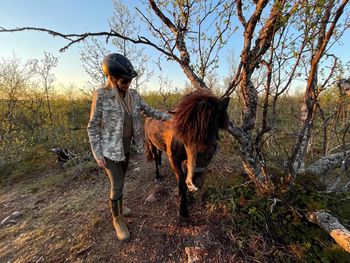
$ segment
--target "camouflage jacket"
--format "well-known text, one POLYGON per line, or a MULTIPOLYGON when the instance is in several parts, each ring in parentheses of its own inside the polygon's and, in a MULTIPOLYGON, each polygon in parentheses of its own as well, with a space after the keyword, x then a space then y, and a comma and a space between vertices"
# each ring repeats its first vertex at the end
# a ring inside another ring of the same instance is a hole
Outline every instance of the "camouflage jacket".
MULTIPOLYGON (((92 102, 90 118, 87 129, 90 143, 95 160, 103 158, 103 156, 114 161, 121 161, 125 160, 123 145, 124 108, 116 97, 118 92, 116 88, 100 88, 94 93, 92 102)), ((141 131, 141 127, 140 112, 147 116, 162 120, 166 120, 170 119, 170 115, 166 113, 156 110, 145 103, 135 89, 129 89, 131 97, 132 103, 133 135, 138 152, 143 149, 143 145, 141 131)))

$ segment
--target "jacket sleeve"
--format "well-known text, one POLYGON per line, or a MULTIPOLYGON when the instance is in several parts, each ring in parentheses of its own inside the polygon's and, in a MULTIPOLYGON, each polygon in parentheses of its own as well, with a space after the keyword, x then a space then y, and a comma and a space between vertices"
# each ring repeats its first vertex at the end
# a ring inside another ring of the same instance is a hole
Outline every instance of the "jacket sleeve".
POLYGON ((92 102, 91 106, 90 119, 88 123, 87 130, 92 151, 93 155, 96 160, 101 159, 103 156, 101 145, 101 140, 102 118, 101 97, 98 92, 99 91, 96 91, 93 96, 92 102))
POLYGON ((155 109, 146 104, 139 94, 138 95, 137 91, 134 91, 134 94, 136 98, 140 105, 140 109, 142 114, 148 117, 150 117, 161 120, 169 120, 171 117, 171 115, 161 111, 155 109))

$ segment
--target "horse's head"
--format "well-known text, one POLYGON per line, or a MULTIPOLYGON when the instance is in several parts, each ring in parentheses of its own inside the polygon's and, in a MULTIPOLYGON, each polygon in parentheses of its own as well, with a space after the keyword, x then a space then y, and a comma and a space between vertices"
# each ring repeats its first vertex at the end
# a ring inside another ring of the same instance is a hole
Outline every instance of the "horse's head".
POLYGON ((204 171, 212 159, 217 148, 218 132, 220 128, 226 128, 228 124, 228 120, 227 107, 229 102, 229 98, 219 99, 207 91, 200 90, 187 95, 179 104, 176 109, 173 120, 177 136, 181 139, 185 146, 187 157, 187 162, 184 168, 187 170, 187 175, 186 182, 187 186, 190 191, 196 191, 203 185, 205 180, 204 171))

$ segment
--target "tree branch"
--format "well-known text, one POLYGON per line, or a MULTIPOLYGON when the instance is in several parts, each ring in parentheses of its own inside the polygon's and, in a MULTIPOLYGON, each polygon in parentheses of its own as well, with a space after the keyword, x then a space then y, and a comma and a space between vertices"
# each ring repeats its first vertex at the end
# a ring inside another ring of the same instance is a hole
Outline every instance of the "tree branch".
POLYGON ((177 27, 164 15, 153 0, 148 0, 150 6, 155 13, 161 20, 173 33, 176 37, 176 46, 180 53, 180 60, 178 61, 184 72, 193 84, 195 88, 204 88, 208 89, 208 88, 204 81, 198 77, 194 70, 190 66, 190 55, 186 47, 184 30, 177 27))
POLYGON ((237 14, 240 21, 243 27, 245 28, 247 23, 242 11, 242 2, 243 1, 239 0, 237 2, 237 14))

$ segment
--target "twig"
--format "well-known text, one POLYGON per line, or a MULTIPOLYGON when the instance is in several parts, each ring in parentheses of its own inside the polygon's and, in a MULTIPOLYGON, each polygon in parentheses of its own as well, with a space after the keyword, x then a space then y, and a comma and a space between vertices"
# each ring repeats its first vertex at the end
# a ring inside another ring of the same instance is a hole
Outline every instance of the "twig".
POLYGON ((274 199, 268 199, 273 201, 273 203, 270 208, 270 212, 273 213, 273 210, 274 206, 278 203, 276 202, 281 202, 281 200, 276 198, 272 198, 274 199))
POLYGON ((147 220, 144 220, 141 224, 139 229, 139 233, 140 233, 144 225, 147 220))
POLYGON ((80 255, 88 251, 91 247, 91 245, 87 246, 87 247, 80 250, 76 253, 76 255, 80 255))

